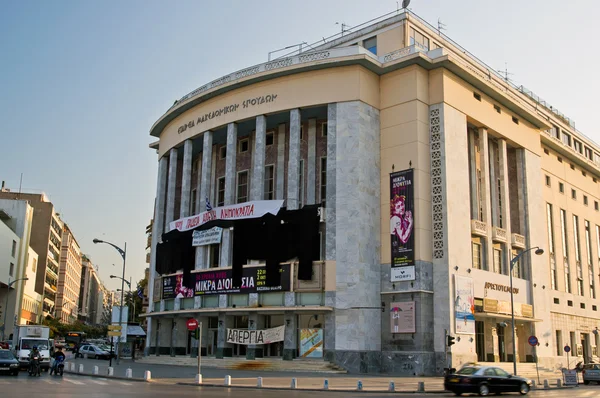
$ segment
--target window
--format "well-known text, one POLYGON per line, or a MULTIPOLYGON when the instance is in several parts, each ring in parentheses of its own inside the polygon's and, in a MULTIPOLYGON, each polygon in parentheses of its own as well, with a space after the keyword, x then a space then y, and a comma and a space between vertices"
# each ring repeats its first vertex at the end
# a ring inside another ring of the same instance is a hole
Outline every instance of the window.
POLYGON ((425 36, 411 27, 410 32, 410 46, 415 45, 424 49, 428 51, 429 49, 429 39, 425 36))
POLYGON ((494 109, 495 109, 497 113, 501 113, 501 109, 500 106, 496 105, 494 105, 494 109))
POLYGON ((270 132, 266 133, 266 146, 270 146, 273 145, 274 141, 274 134, 273 132, 270 132))
POLYGON ((12 243, 11 257, 12 256, 14 259, 16 256, 16 250, 17 242, 13 240, 12 243))
POLYGON ((219 158, 221 159, 225 159, 226 157, 226 146, 221 146, 219 150, 219 158))
POLYGON ((302 127, 304 127, 301 123, 300 128, 300 139, 301 141, 304 140, 304 128, 302 127))
POLYGON ((519 119, 513 116, 512 119, 513 123, 517 124, 518 126, 519 122, 519 119))
POLYGON ((568 300, 567 303, 568 306, 572 307, 573 305, 573 301, 572 300, 568 300))
POLYGON ((195 212, 195 206, 197 198, 197 189, 193 189, 191 192, 191 196, 190 205, 189 214, 194 214, 195 212))
POLYGON ((250 139, 246 138, 239 141, 239 147, 238 145, 239 150, 239 153, 243 153, 248 152, 249 148, 249 140, 250 139))
POLYGON ((594 207, 597 212, 599 209, 599 203, 598 201, 594 201, 594 207))
POLYGON ((501 274, 502 272, 502 250, 498 248, 494 248, 493 251, 493 272, 496 273, 501 274))
POLYGON ((572 351, 573 354, 571 355, 575 355, 573 351, 575 350, 577 346, 576 337, 576 333, 574 332, 570 332, 570 344, 572 351))
POLYGON ((550 187, 551 185, 551 181, 550 176, 547 175, 545 176, 546 186, 550 187))
POLYGON ((560 330, 556 330, 556 343, 557 355, 560 356, 564 355, 562 340, 562 334, 560 330))
POLYGON ((500 228, 504 228, 503 221, 503 216, 502 218, 503 212, 502 191, 502 182, 500 178, 498 178, 497 180, 497 184, 498 204, 498 225, 500 228))
POLYGON ((211 246, 210 244, 209 257, 210 255, 209 262, 209 268, 218 268, 219 266, 220 254, 220 245, 218 244, 212 244, 211 246))
POLYGON ((476 242, 472 242, 472 266, 473 268, 482 269, 481 256, 481 244, 476 242))
POLYGON ((475 92, 473 92, 473 96, 476 100, 481 101, 481 95, 475 92))
POLYGON ((566 145, 571 146, 571 136, 563 131, 562 134, 562 142, 566 145))
POLYGON ((224 206, 225 202, 225 177, 222 177, 218 179, 217 184, 217 207, 219 207, 224 206))
POLYGON ((299 195, 298 208, 302 208, 304 205, 304 161, 302 158, 299 162, 299 195))
POLYGON ((551 204, 547 202, 547 221, 549 248, 549 255, 551 271, 551 284, 553 290, 557 290, 557 275, 555 255, 554 231, 553 218, 553 209, 551 204))
POLYGON ((559 183, 559 191, 560 193, 564 193, 564 184, 560 182, 559 183))
POLYGON ((588 198, 585 194, 583 197, 583 201, 584 205, 586 205, 587 207, 588 203, 588 198))
POLYGON ((590 148, 586 146, 585 149, 585 157, 593 161, 593 152, 590 148))
POLYGON ((265 167, 264 188, 264 200, 270 200, 274 199, 274 165, 269 165, 265 167))
POLYGON ((326 195, 327 173, 327 158, 325 157, 321 157, 320 164, 320 196, 322 205, 325 206, 326 200, 326 195))
POLYGON ((583 153, 583 146, 581 142, 575 139, 573 141, 573 145, 575 150, 580 153, 583 153))
POLYGON ((14 277, 14 263, 10 263, 9 274, 10 277, 14 277))
POLYGON ((244 171, 238 172, 237 177, 237 203, 242 203, 248 201, 248 170, 244 171))
POLYGON ((576 190, 572 189, 571 192, 572 199, 576 200, 577 196, 576 190))
POLYGON ((592 309, 593 311, 597 311, 597 306, 596 305, 592 305, 592 309))
POLYGON ((554 298, 553 300, 554 304, 560 304, 560 299, 558 298, 554 298))
POLYGON ((363 41, 363 47, 371 52, 376 55, 377 55, 377 38, 378 37, 374 36, 363 41))
POLYGON ((583 272, 581 258, 579 233, 578 216, 574 215, 573 216, 574 239, 575 253, 576 264, 577 272, 577 280, 578 294, 583 297, 583 272))
POLYGON ((592 246, 591 237, 591 231, 590 222, 587 220, 584 221, 585 230, 586 252, 587 261, 588 267, 588 272, 590 295, 591 298, 595 298, 595 290, 594 275, 592 255, 592 251, 591 246, 592 246))
POLYGON ((37 259, 33 259, 32 266, 32 271, 35 273, 37 269, 37 259))
POLYGON ((564 267, 565 281, 565 290, 567 293, 571 293, 571 289, 570 268, 568 260, 569 255, 568 251, 567 238, 567 233, 566 211, 562 209, 560 211, 561 232, 562 242, 562 247, 564 267))
POLYGON ((326 122, 321 124, 321 137, 327 137, 328 123, 326 122))
POLYGON ((581 309, 585 309, 585 303, 580 303, 580 307, 581 309))
POLYGON ((559 128, 556 126, 552 125, 552 127, 549 131, 550 135, 555 138, 560 139, 560 135, 559 128))
MULTIPOLYGON (((513 267, 512 274, 514 278, 522 278, 522 276, 520 264, 520 260, 519 260, 514 263, 513 267)), ((512 259, 515 259, 520 254, 520 250, 516 249, 512 249, 511 253, 512 257, 512 259)))

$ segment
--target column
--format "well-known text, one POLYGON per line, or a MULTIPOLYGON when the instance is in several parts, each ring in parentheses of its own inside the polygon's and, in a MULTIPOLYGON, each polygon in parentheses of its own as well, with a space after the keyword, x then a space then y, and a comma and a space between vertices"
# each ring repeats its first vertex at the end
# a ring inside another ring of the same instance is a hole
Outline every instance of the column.
POLYGON ((299 109, 290 110, 290 141, 289 146, 288 169, 287 196, 287 210, 294 210, 298 209, 299 203, 299 172, 300 150, 300 125, 301 117, 299 109))
MULTIPOLYGON (((155 354, 156 356, 160 356, 160 336, 161 330, 160 325, 161 327, 161 322, 159 318, 154 318, 155 320, 156 325, 155 342, 155 354)), ((151 322, 148 322, 148 331, 149 333, 151 329, 150 326, 151 322)), ((148 340, 146 344, 148 350, 148 340)), ((148 337, 149 336, 151 334, 147 333, 148 337)))
POLYGON ((310 205, 315 204, 316 200, 316 119, 309 119, 308 124, 308 133, 307 174, 306 184, 307 196, 307 204, 310 205))
POLYGON ((489 157, 491 164, 489 167, 489 185, 491 213, 491 219, 490 226, 499 226, 498 198, 497 177, 496 163, 495 161, 497 148, 493 145, 488 144, 489 148, 489 157))
POLYGON ((336 150, 337 104, 328 104, 327 140, 327 150, 326 169, 327 169, 326 188, 326 255, 325 259, 329 261, 335 261, 336 255, 336 170, 337 166, 336 161, 336 150))
MULTIPOLYGON (((503 261, 507 268, 507 276, 510 271, 510 262, 512 258, 511 227, 510 212, 508 167, 507 154, 507 145, 504 139, 498 139, 499 163, 499 177, 501 180, 501 191, 500 193, 503 206, 500 210, 503 223, 503 228, 506 233, 506 240, 504 257, 504 261, 503 261)), ((522 270, 522 274, 524 274, 524 270, 522 270)))
POLYGON ((222 359, 225 357, 232 357, 233 352, 231 343, 227 343, 227 328, 234 328, 234 320, 233 316, 227 316, 226 313, 219 313, 217 337, 217 346, 216 359, 222 359))
POLYGON ((285 328, 284 341, 283 360, 293 360, 297 355, 297 317, 295 313, 291 312, 286 312, 284 316, 285 328))
MULTIPOLYGON (((148 292, 148 296, 149 304, 147 310, 148 314, 154 310, 154 281, 157 276, 156 270, 156 245, 161 239, 161 235, 164 230, 165 212, 165 206, 167 179, 167 165, 168 159, 164 155, 159 161, 158 167, 157 188, 155 202, 154 215, 152 229, 151 253, 148 292)), ((147 326, 147 335, 151 337, 152 328, 157 321, 150 317, 147 326)), ((148 355, 151 344, 151 339, 146 339, 145 351, 145 355, 148 355)))
POLYGON ((285 124, 281 124, 278 126, 277 151, 277 156, 276 179, 276 191, 275 198, 279 200, 285 199, 285 193, 284 189, 285 181, 285 148, 286 126, 285 124))
POLYGON ((183 167, 182 172, 182 180, 180 213, 179 218, 188 217, 190 214, 191 187, 192 167, 192 158, 193 144, 192 140, 188 139, 184 143, 183 167))
POLYGON ((494 362, 500 362, 499 348, 498 339, 497 329, 496 327, 492 327, 491 329, 493 345, 493 350, 494 362))
POLYGON ((171 322, 171 328, 170 349, 170 356, 173 357, 177 354, 175 350, 176 346, 177 331, 178 331, 176 319, 174 318, 168 320, 171 322))
POLYGON ((479 219, 478 189, 477 166, 475 144, 475 132, 471 129, 469 129, 469 143, 470 165, 470 187, 471 209, 471 218, 477 220, 479 219))
POLYGON ((197 169, 196 193, 196 202, 192 205, 194 205, 194 214, 196 214, 200 213, 200 207, 202 202, 201 193, 202 178, 203 162, 203 154, 200 154, 199 158, 196 165, 197 169))
MULTIPOLYGON (((230 205, 235 203, 236 185, 236 165, 237 143, 237 124, 233 123, 229 123, 227 130, 226 167, 225 178, 225 205, 230 205)), ((232 244, 233 233, 228 229, 224 229, 222 236, 220 262, 220 266, 223 267, 231 266, 232 244)))
MULTIPOLYGON (((211 163, 213 147, 213 131, 205 131, 203 138, 203 145, 202 160, 201 173, 199 177, 200 181, 200 187, 198 193, 197 213, 200 213, 206 210, 206 199, 209 195, 211 182, 210 176, 211 168, 211 163)), ((196 253, 195 270, 208 268, 206 263, 207 255, 207 248, 203 246, 196 248, 196 253)), ((200 303, 201 297, 195 298, 195 305, 200 303)))
MULTIPOLYGON (((265 316, 254 313, 250 313, 249 318, 248 330, 261 330, 265 328, 265 316)), ((246 359, 251 360, 264 357, 264 345, 248 345, 246 353, 246 359)))
POLYGON ((250 200, 264 200, 264 186, 265 168, 266 122, 266 118, 264 115, 256 116, 256 127, 254 145, 254 153, 252 154, 253 164, 252 180, 250 186, 250 200))
POLYGON ((178 149, 173 147, 170 151, 169 168, 167 186, 167 194, 166 213, 165 228, 165 232, 169 232, 169 223, 175 219, 175 202, 177 171, 177 167, 178 149))
POLYGON ((492 215, 492 208, 491 204, 493 200, 491 197, 490 186, 490 178, 489 145, 487 129, 483 128, 479 128, 480 153, 481 171, 481 200, 484 208, 482 221, 486 223, 487 230, 486 237, 481 239, 486 243, 483 246, 485 261, 485 267, 488 271, 492 269, 493 261, 493 252, 491 248, 491 242, 493 220, 492 215))

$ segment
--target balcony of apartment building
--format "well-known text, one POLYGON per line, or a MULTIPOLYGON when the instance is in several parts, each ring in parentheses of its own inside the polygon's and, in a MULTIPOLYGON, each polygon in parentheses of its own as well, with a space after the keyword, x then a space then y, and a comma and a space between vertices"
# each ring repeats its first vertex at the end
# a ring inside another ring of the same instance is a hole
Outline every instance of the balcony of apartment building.
POLYGON ((56 294, 57 292, 57 278, 52 276, 49 272, 46 276, 45 278, 45 282, 44 286, 46 290, 47 289, 52 293, 56 294))

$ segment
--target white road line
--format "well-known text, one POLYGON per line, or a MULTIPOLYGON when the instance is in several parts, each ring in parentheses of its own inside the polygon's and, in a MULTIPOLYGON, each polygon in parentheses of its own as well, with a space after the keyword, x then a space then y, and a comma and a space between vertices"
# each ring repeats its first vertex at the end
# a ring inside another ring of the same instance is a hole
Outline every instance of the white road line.
POLYGON ((73 384, 80 385, 84 385, 85 383, 78 381, 73 380, 66 378, 63 379, 63 380, 73 384))
POLYGON ((60 384, 59 382, 48 379, 42 379, 43 382, 54 385, 60 384))
POLYGON ((132 384, 133 383, 119 382, 117 383, 125 386, 131 386, 132 384))
POLYGON ((102 385, 106 385, 109 384, 101 381, 100 381, 92 379, 90 381, 96 384, 102 385))

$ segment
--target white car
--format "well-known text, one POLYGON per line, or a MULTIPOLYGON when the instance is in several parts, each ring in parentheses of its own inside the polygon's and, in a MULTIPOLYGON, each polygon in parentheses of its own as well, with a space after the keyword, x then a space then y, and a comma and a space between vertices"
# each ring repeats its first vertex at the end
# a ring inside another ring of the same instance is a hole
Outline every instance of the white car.
POLYGON ((87 355, 87 357, 92 359, 96 358, 101 359, 110 359, 110 353, 102 349, 95 345, 87 344, 80 347, 79 352, 79 356, 84 357, 87 355))

